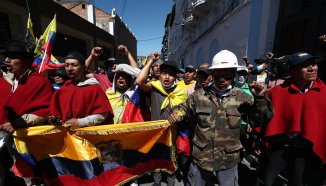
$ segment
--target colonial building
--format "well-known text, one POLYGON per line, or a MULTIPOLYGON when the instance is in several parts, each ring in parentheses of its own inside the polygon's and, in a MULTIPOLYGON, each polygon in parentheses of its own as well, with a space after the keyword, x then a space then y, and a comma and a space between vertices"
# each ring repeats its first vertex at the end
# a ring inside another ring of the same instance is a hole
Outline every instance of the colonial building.
POLYGON ((0 40, 3 42, 12 38, 24 38, 26 31, 26 24, 28 16, 28 7, 30 12, 33 25, 33 29, 36 37, 40 36, 53 18, 56 13, 57 20, 57 32, 53 50, 53 54, 58 60, 62 60, 67 53, 73 51, 77 51, 81 53, 86 57, 89 53, 93 46, 100 45, 106 48, 109 56, 114 56, 115 41, 113 36, 107 32, 77 15, 51 0, 34 0, 30 1, 12 0, 1 0, 0 7, 0 22, 1 26, 0 33, 0 40), (27 7, 26 1, 29 3, 27 7))
POLYGON ((99 8, 95 6, 91 3, 93 1, 85 0, 55 0, 55 1, 84 19, 94 24, 114 36, 115 44, 114 57, 123 62, 127 62, 127 57, 120 54, 117 50, 117 46, 121 44, 125 45, 129 50, 135 59, 137 55, 137 41, 135 36, 130 30, 127 26, 120 18, 116 13, 113 8, 112 13, 106 12, 99 8))
POLYGON ((247 55, 252 60, 270 51, 274 52, 276 56, 290 54, 299 51, 305 51, 315 54, 321 46, 318 36, 326 33, 326 25, 323 23, 326 17, 325 9, 326 5, 326 0, 181 0, 175 2, 174 6, 170 14, 167 15, 166 28, 166 33, 162 42, 163 46, 162 51, 164 57, 170 59, 176 60, 182 67, 191 64, 197 66, 203 63, 210 63, 213 57, 219 50, 226 49, 236 53, 241 64, 242 62, 241 57, 247 55))
POLYGON ((164 60, 168 60, 169 52, 168 54, 169 42, 169 32, 171 28, 173 25, 174 18, 175 14, 175 4, 172 9, 172 12, 167 15, 165 23, 165 30, 162 42, 163 48, 162 46, 161 54, 161 58, 164 60))

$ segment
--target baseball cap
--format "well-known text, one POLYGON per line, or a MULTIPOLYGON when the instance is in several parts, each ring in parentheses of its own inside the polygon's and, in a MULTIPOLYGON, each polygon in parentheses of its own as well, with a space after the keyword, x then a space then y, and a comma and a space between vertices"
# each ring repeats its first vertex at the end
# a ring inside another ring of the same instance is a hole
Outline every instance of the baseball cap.
POLYGON ((197 71, 197 73, 203 72, 208 75, 211 74, 211 70, 207 68, 201 67, 199 67, 197 71))
POLYGON ((161 72, 164 68, 171 68, 175 70, 176 72, 180 72, 180 71, 176 63, 172 61, 167 61, 163 62, 160 66, 160 68, 161 72))
POLYGON ((194 66, 190 65, 188 65, 185 69, 185 71, 188 71, 192 72, 196 71, 196 68, 194 66))
POLYGON ((307 61, 312 59, 317 62, 319 62, 319 61, 315 59, 321 59, 317 56, 313 56, 307 53, 299 52, 297 53, 296 53, 290 56, 289 59, 290 63, 292 66, 296 66, 301 64, 307 61))
POLYGON ((62 67, 60 68, 51 74, 52 77, 53 75, 53 77, 57 75, 58 76, 60 76, 66 79, 69 79, 69 77, 66 72, 64 68, 65 67, 62 67))
POLYGON ((81 54, 77 52, 70 52, 66 57, 66 59, 74 59, 79 61, 79 63, 84 64, 85 64, 85 59, 82 54, 81 54))
POLYGON ((267 63, 269 60, 269 58, 265 55, 263 55, 253 61, 258 64, 264 63, 267 63))

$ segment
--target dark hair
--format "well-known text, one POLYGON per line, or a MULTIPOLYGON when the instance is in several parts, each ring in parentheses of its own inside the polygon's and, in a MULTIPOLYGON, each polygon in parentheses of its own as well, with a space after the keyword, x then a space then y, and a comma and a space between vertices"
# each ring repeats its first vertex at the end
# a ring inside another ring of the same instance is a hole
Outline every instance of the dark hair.
POLYGON ((162 72, 167 72, 172 76, 176 78, 177 77, 177 73, 180 72, 173 67, 169 66, 165 66, 165 67, 160 69, 162 75, 162 72))
POLYGON ((117 71, 115 76, 116 76, 115 82, 116 81, 119 79, 116 77, 121 76, 125 76, 122 78, 124 78, 127 84, 127 87, 131 87, 134 83, 134 79, 133 76, 127 73, 122 71, 118 71, 118 73, 117 71))

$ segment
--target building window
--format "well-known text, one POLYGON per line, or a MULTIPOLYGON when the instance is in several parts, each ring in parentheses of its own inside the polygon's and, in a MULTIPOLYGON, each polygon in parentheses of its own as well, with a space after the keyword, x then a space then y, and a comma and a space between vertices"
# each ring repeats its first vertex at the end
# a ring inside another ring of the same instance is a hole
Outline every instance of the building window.
POLYGON ((86 7, 84 3, 82 5, 82 9, 85 9, 86 7))
POLYGON ((210 60, 206 62, 210 64, 215 54, 218 52, 219 48, 219 43, 217 39, 214 39, 211 44, 210 47, 209 59, 207 60, 210 60))
POLYGON ((205 59, 204 51, 203 47, 200 47, 197 52, 196 58, 196 62, 195 66, 197 67, 206 62, 205 59))

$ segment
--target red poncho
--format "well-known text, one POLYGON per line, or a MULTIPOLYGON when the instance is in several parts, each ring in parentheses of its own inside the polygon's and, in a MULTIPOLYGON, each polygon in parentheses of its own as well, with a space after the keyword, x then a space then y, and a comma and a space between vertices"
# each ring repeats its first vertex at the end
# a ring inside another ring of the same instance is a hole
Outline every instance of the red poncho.
POLYGON ((2 100, 0 104, 1 108, 0 110, 1 118, 2 122, 4 122, 4 115, 8 115, 6 117, 9 121, 21 116, 25 114, 32 114, 43 117, 49 116, 49 110, 50 102, 53 91, 51 84, 43 75, 36 72, 32 72, 25 80, 20 80, 19 84, 16 90, 12 94, 11 90, 11 86, 4 78, 0 78, 1 94, 5 96, 0 98, 5 100, 2 100))
POLYGON ((71 83, 70 79, 58 90, 56 90, 52 98, 51 103, 50 114, 64 121, 74 118, 83 118, 87 116, 97 114, 108 113, 108 117, 106 119, 103 123, 106 124, 110 124, 106 122, 112 123, 113 113, 110 103, 100 86, 96 84, 83 86, 77 86, 71 83))
POLYGON ((113 86, 112 85, 112 84, 108 78, 109 77, 105 74, 93 74, 94 78, 99 82, 101 87, 104 92, 106 92, 107 89, 113 86))
POLYGON ((7 112, 4 108, 5 103, 9 100, 10 96, 11 86, 2 76, 0 79, 0 125, 6 122, 7 122, 7 112))
POLYGON ((313 142, 313 151, 326 163, 326 114, 324 109, 326 109, 326 87, 321 80, 317 79, 313 84, 312 88, 307 92, 302 95, 297 87, 289 81, 284 82, 283 84, 275 87, 270 90, 269 95, 273 105, 274 111, 274 116, 267 126, 265 135, 266 137, 278 134, 292 132, 290 131, 300 132, 301 135, 312 142, 313 142))

